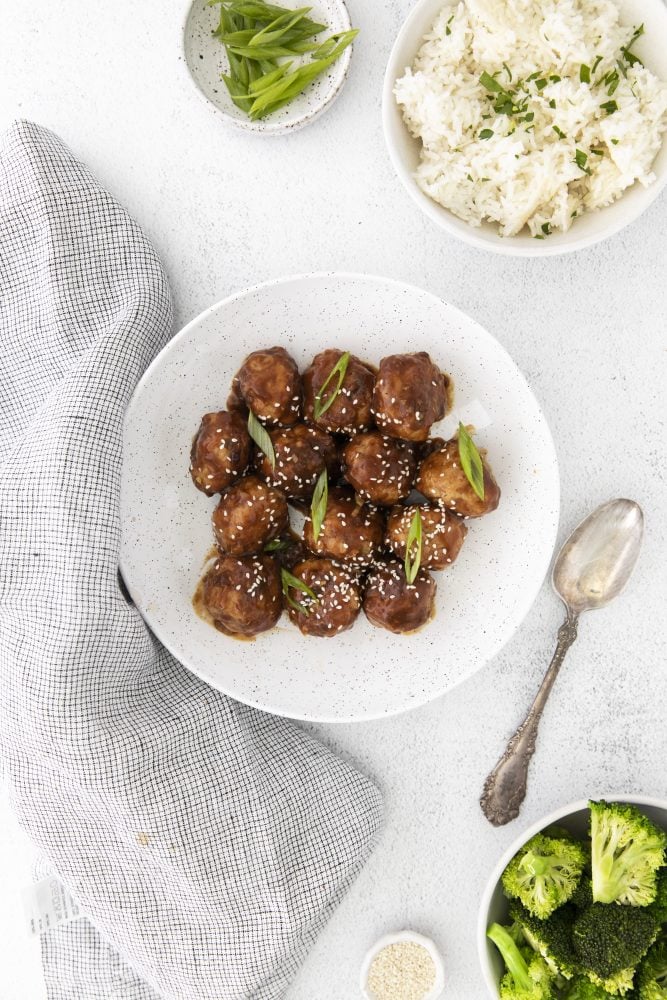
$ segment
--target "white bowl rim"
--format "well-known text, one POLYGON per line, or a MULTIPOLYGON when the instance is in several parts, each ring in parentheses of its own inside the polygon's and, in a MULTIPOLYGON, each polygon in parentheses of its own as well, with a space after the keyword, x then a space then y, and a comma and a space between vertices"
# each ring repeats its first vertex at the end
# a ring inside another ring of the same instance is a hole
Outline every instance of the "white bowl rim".
MULTIPOLYGON (((335 64, 343 71, 335 86, 318 105, 291 120, 282 122, 260 121, 254 122, 249 119, 235 117, 213 102, 204 92, 190 70, 185 44, 185 34, 192 6, 199 0, 185 0, 183 12, 180 22, 180 49, 183 71, 200 98, 225 124, 244 132, 260 136, 275 136, 288 134, 299 130, 307 125, 312 123, 328 110, 341 93, 348 77, 354 43, 346 48, 335 64)), ((343 30, 350 30, 352 25, 348 7, 345 0, 333 0, 339 8, 344 25, 343 30)))
MULTIPOLYGON (((456 238, 480 249, 506 256, 537 258, 562 255, 588 248, 612 236, 637 220, 658 197, 667 184, 667 169, 647 188, 649 200, 637 213, 627 219, 621 215, 612 216, 612 221, 595 232, 572 238, 566 245, 535 241, 535 247, 530 243, 519 243, 511 237, 503 238, 499 237, 497 242, 483 238, 475 227, 469 225, 461 231, 452 220, 456 218, 421 191, 390 138, 390 111, 394 105, 393 89, 397 78, 394 63, 398 51, 414 22, 419 19, 423 7, 432 0, 417 0, 401 27, 392 46, 384 75, 382 98, 382 120, 385 143, 391 162, 402 185, 415 203, 437 226, 456 238)), ((442 0, 442 8, 448 5, 455 6, 456 0, 442 0)), ((667 23, 667 6, 663 5, 666 25, 667 23)), ((667 143, 667 132, 663 137, 663 143, 667 143)))
POLYGON ((478 957, 486 987, 492 997, 498 999, 498 985, 489 966, 487 946, 488 912, 493 894, 507 865, 520 848, 530 839, 544 829, 574 813, 587 810, 590 801, 600 801, 624 803, 639 806, 647 806, 667 811, 667 800, 651 796, 622 793, 599 793, 560 807, 533 823, 516 838, 505 851, 494 868, 481 896, 477 928, 478 957))
MULTIPOLYGON (((524 380, 538 412, 542 418, 548 439, 550 464, 555 471, 554 506, 559 516, 554 519, 550 542, 551 556, 540 584, 531 598, 526 599, 517 616, 517 623, 513 631, 506 636, 487 662, 498 656, 513 637, 529 613, 548 575, 559 530, 561 495, 558 456, 550 427, 538 399, 519 367, 502 343, 473 317, 435 293, 407 281, 377 274, 339 270, 325 270, 286 275, 253 284, 229 294, 203 310, 182 327, 161 349, 138 381, 126 409, 123 426, 125 436, 125 424, 129 419, 134 401, 161 361, 164 353, 181 340, 188 336, 192 328, 224 305, 263 289, 299 281, 334 277, 372 283, 381 282, 444 302, 454 311, 477 325, 501 347, 524 380)), ((288 717, 296 721, 317 722, 331 724, 363 723, 399 716, 429 704, 458 687, 477 672, 464 674, 449 687, 418 703, 373 713, 340 717, 320 714, 315 718, 309 714, 291 713, 288 717)), ((265 712, 278 715, 282 714, 264 703, 257 703, 248 697, 243 703, 265 712)), ((185 665, 187 669, 210 684, 193 663, 188 661, 185 665)), ((159 627, 150 624, 151 632, 168 648, 159 627)), ((124 548, 121 543, 119 561, 120 573, 127 579, 122 557, 124 548)), ((238 695, 218 687, 224 693, 239 700, 238 695)))

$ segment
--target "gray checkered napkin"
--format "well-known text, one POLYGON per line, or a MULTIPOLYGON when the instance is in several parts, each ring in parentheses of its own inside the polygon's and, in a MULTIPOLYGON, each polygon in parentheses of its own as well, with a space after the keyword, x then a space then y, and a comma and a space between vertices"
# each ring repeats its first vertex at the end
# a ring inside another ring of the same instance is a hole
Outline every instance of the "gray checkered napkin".
POLYGON ((0 747, 5 778, 20 823, 87 916, 48 932, 42 942, 49 1000, 102 1000, 108 998, 207 1000, 283 998, 307 949, 368 856, 379 824, 380 798, 373 784, 293 725, 231 701, 192 676, 157 642, 118 587, 119 485, 123 413, 137 380, 171 332, 170 292, 159 259, 139 228, 52 133, 21 121, 0 139, 0 747))

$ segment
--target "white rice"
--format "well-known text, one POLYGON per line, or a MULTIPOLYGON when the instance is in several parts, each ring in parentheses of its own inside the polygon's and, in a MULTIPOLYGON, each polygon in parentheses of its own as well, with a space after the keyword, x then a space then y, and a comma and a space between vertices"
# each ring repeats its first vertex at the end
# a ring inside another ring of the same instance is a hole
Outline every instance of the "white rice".
POLYGON ((423 143, 416 180, 424 192, 463 220, 478 227, 484 219, 497 222, 502 236, 516 235, 526 224, 534 237, 545 238, 551 231, 568 230, 577 215, 612 203, 636 181, 648 187, 656 178, 651 169, 667 125, 667 86, 638 62, 632 67, 622 51, 633 35, 634 27, 620 24, 618 5, 612 0, 467 0, 443 9, 421 47, 412 68, 395 84, 395 95, 411 133, 423 143), (479 82, 486 71, 507 91, 514 92, 515 107, 525 101, 525 113, 501 114, 493 106, 502 97, 479 82), (590 83, 581 82, 582 65, 591 69, 590 83), (602 104, 615 101, 618 110, 603 109, 602 104), (533 114, 532 121, 517 120, 533 114))

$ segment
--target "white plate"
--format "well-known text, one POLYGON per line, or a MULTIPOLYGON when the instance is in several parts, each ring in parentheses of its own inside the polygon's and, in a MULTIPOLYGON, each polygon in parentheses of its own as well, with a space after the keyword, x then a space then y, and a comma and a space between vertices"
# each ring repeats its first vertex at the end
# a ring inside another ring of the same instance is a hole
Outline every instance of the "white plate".
POLYGON ((136 605, 160 640, 187 666, 213 686, 250 705, 293 718, 328 721, 357 721, 397 714, 434 699, 488 662, 512 635, 531 606, 547 570, 556 534, 559 506, 559 481, 554 447, 546 422, 525 380, 500 344, 469 317, 427 292, 388 279, 352 274, 318 274, 285 279, 254 287, 216 304, 185 327, 164 349, 144 375, 129 406, 125 422, 122 485, 122 572, 136 605), (320 349, 339 345, 374 363, 394 352, 425 350, 455 381, 455 410, 444 423, 444 434, 453 430, 459 417, 476 426, 503 492, 498 511, 472 523, 459 560, 438 579, 437 616, 420 634, 402 638, 371 626, 362 614, 352 630, 330 639, 305 638, 283 617, 277 628, 249 643, 227 638, 196 617, 190 602, 212 541, 209 517, 216 502, 194 489, 188 473, 190 443, 203 413, 224 407, 231 378, 249 351, 278 344, 285 346, 303 368, 320 349))
MULTIPOLYGON (((224 47, 212 33, 219 23, 219 7, 208 5, 207 0, 195 0, 188 6, 183 28, 182 42, 185 64, 200 93, 229 124, 249 132, 265 135, 277 135, 297 130, 313 122, 330 106, 340 93, 347 77, 353 46, 348 46, 328 71, 311 83, 309 87, 286 106, 263 119, 252 121, 232 101, 221 74, 230 71, 224 47)), ((312 19, 328 26, 318 37, 322 41, 333 33, 351 29, 349 14, 344 0, 316 0, 310 15, 312 19)), ((297 6, 289 0, 281 6, 297 6)))
MULTIPOLYGON (((421 142, 410 135, 393 93, 395 82, 413 62, 425 35, 432 27, 440 11, 454 0, 417 0, 398 34, 389 58, 384 81, 382 108, 385 139, 391 160, 404 187, 423 212, 449 233, 476 247, 512 256, 543 257, 584 249, 610 236, 634 221, 650 206, 667 184, 667 137, 663 142, 653 167, 657 179, 648 188, 636 183, 610 206, 582 215, 566 233, 555 233, 545 240, 536 240, 524 232, 512 237, 500 237, 497 225, 487 222, 477 227, 468 224, 426 195, 417 184, 414 174, 419 163, 421 142)), ((618 0, 623 23, 632 26, 644 22, 646 31, 635 47, 645 64, 663 80, 667 80, 667 7, 664 0, 618 0)))

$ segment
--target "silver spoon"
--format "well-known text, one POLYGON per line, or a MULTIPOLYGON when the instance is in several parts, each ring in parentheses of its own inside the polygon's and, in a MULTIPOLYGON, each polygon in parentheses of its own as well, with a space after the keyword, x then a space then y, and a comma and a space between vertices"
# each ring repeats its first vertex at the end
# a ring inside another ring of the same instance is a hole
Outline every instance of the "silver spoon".
POLYGON ((480 803, 486 818, 495 826, 504 825, 517 817, 526 792, 529 764, 534 752, 540 719, 565 655, 577 636, 578 619, 581 612, 601 608, 615 598, 625 586, 634 568, 640 549, 643 533, 643 513, 638 504, 628 499, 616 499, 603 504, 582 521, 563 545, 555 561, 552 573, 552 585, 566 607, 566 618, 559 630, 556 650, 536 697, 526 717, 509 741, 504 754, 486 780, 480 803))

